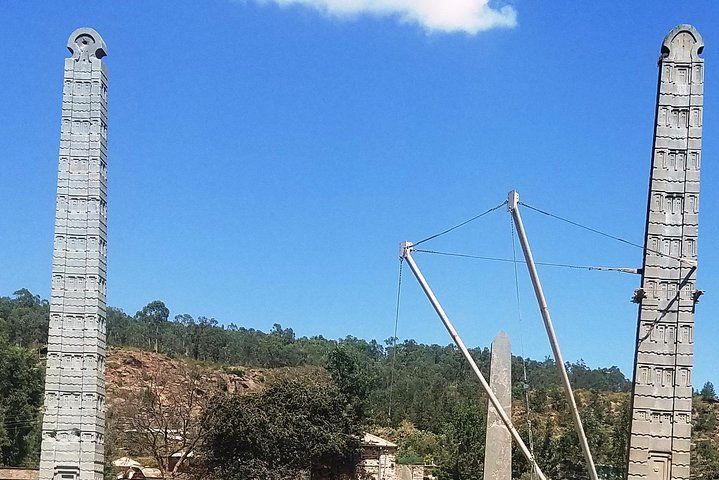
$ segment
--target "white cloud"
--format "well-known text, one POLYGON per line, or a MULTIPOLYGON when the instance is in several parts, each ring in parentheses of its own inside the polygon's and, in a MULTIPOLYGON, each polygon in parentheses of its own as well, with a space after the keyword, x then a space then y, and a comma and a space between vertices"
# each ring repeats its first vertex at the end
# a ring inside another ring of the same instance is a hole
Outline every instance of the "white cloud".
POLYGON ((430 32, 463 32, 472 34, 498 27, 510 28, 516 26, 516 10, 508 5, 498 8, 491 7, 488 0, 257 0, 263 3, 275 3, 282 6, 299 5, 318 10, 330 16, 339 17, 352 17, 360 15, 396 16, 403 22, 418 24, 430 32))

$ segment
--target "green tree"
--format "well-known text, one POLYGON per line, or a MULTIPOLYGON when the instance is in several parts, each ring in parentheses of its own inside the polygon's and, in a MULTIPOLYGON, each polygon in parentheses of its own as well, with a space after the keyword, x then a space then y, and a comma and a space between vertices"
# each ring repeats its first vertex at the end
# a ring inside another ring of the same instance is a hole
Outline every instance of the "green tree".
POLYGON ((180 351, 182 355, 191 356, 196 359, 198 354, 197 347, 193 341, 193 330, 196 325, 193 317, 188 314, 182 314, 180 315, 176 315, 174 321, 180 346, 180 351))
POLYGON ((703 386, 700 392, 701 397, 705 401, 712 401, 716 400, 716 393, 712 382, 706 382, 703 386))
POLYGON ((165 478, 173 479, 178 477, 189 456, 202 441, 207 429, 200 416, 208 402, 211 395, 216 391, 217 385, 209 380, 198 370, 185 365, 174 372, 172 378, 160 373, 149 379, 146 385, 121 399, 113 406, 111 421, 115 428, 113 433, 121 435, 131 432, 124 442, 133 452, 152 457, 165 478), (174 454, 175 462, 171 465, 170 460, 174 454))
POLYGON ((705 435, 709 435, 713 434, 718 422, 717 415, 713 404, 707 402, 700 396, 696 396, 692 398, 693 418, 693 433, 705 435))
POLYGON ((14 298, 0 297, 0 334, 5 334, 10 343, 16 344, 35 349, 47 343, 47 337, 49 313, 49 303, 24 288, 14 292, 14 298))
POLYGON ((425 463, 432 464, 441 456, 440 436, 434 433, 418 429, 410 422, 404 421, 394 433, 391 440, 396 442, 399 447, 397 453, 397 463, 402 464, 421 464, 425 463))
POLYGON ((605 478, 609 480, 619 479, 623 477, 628 460, 628 444, 630 435, 631 421, 631 416, 630 399, 629 395, 624 395, 619 401, 617 405, 618 414, 616 420, 611 428, 610 440, 611 448, 609 452, 609 456, 613 461, 607 471, 605 478))
POLYGON ((43 397, 43 374, 36 354, 20 346, 9 344, 6 338, 0 335, 0 465, 33 465, 37 463, 39 451, 40 408, 43 397))
POLYGON ((373 386, 375 376, 371 372, 368 362, 362 362, 355 349, 342 345, 338 345, 328 353, 325 367, 330 374, 332 379, 353 406, 355 417, 359 420, 364 418, 370 392, 373 386))
POLYGON ((228 480, 279 480, 309 473, 312 477, 334 478, 353 473, 359 459, 359 429, 348 401, 332 382, 281 378, 259 393, 244 395, 225 394, 215 398, 205 411, 203 421, 208 427, 208 434, 201 448, 202 478, 214 478, 228 480))
POLYGON ((133 336, 133 325, 138 322, 119 308, 109 307, 106 310, 106 337, 109 345, 142 346, 142 340, 138 341, 133 336))
POLYGON ((459 407, 451 414, 450 421, 445 425, 444 436, 444 455, 440 459, 439 478, 456 480, 469 479, 481 479, 483 475, 486 419, 486 408, 479 405, 468 404, 459 407))
MULTIPOLYGON (((161 329, 167 324, 169 316, 169 310, 162 301, 156 300, 149 303, 140 311, 136 313, 135 318, 140 321, 148 325, 151 336, 154 341, 154 350, 157 354, 159 350, 159 342, 161 334, 161 329)), ((151 340, 149 337, 148 342, 151 340)))
POLYGON ((690 457, 691 466, 690 469, 690 477, 693 479, 714 479, 719 478, 719 450, 714 442, 708 440, 697 441, 692 447, 690 457))

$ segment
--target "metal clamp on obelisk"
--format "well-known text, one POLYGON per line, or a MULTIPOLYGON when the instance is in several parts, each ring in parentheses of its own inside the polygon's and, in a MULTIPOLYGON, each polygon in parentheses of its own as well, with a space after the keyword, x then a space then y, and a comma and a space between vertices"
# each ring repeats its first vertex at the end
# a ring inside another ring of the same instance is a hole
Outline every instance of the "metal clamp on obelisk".
POLYGON ((40 480, 103 480, 104 462, 105 398, 105 356, 107 204, 106 170, 107 166, 107 72, 102 60, 107 51, 104 41, 96 31, 90 28, 80 28, 72 33, 67 45, 72 55, 65 60, 52 278, 52 290, 50 311, 40 472, 40 480))
POLYGON ((697 252, 699 183, 703 110, 704 62, 699 56, 703 48, 703 40, 695 28, 689 25, 680 25, 669 33, 663 41, 659 63, 659 79, 645 240, 645 245, 641 288, 635 293, 634 301, 640 304, 638 320, 628 472, 628 480, 688 480, 690 460, 694 323, 694 305, 700 294, 695 285, 697 252))

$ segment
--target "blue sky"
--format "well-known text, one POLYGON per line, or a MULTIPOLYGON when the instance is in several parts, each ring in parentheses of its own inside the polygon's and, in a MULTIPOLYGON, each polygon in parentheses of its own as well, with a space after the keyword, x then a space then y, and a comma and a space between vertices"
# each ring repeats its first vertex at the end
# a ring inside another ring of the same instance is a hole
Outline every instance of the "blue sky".
MULTIPOLYGON (((328 0, 106 2, 72 10, 65 2, 3 1, 0 5, 0 39, 5 46, 0 64, 0 149, 3 153, 0 187, 0 296, 24 287, 47 298, 49 293, 63 61, 68 34, 81 25, 97 28, 108 45, 109 91, 109 303, 132 314, 154 299, 163 299, 174 314, 187 313, 266 330, 278 322, 302 335, 353 336, 383 340, 393 335, 399 241, 422 239, 502 202, 514 187, 526 203, 638 243, 643 239, 657 72, 656 63, 663 37, 678 23, 693 23, 704 36, 707 63, 698 287, 707 290, 697 310, 695 386, 714 377, 719 299, 716 211, 719 207, 717 156, 719 69, 719 8, 712 2, 518 2, 483 5, 482 1, 328 0)), ((417 261, 468 345, 486 347, 500 328, 509 332, 515 352, 541 359, 550 352, 525 269, 520 269, 521 322, 518 315, 512 265, 417 254, 417 261)), ((639 276, 543 267, 540 273, 565 358, 598 366, 617 365, 631 375, 637 307, 629 301, 639 276)), ((640 267, 641 251, 524 210, 527 230, 537 261, 587 265, 640 267)), ((425 245, 430 249, 507 258, 513 256, 509 216, 502 210, 425 245)), ((398 336, 428 343, 451 342, 409 272, 405 270, 398 336)))

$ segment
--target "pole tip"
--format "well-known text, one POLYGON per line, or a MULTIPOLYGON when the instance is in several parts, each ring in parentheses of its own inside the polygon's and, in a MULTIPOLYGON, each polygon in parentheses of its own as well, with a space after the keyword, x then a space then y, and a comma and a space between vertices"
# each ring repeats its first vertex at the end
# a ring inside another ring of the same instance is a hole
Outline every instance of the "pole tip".
POLYGON ((414 245, 411 241, 405 241, 400 243, 400 258, 403 259, 408 255, 414 245))
POLYGON ((515 190, 513 190, 508 193, 508 197, 507 201, 508 205, 508 209, 511 211, 517 208, 519 201, 519 193, 515 190))

